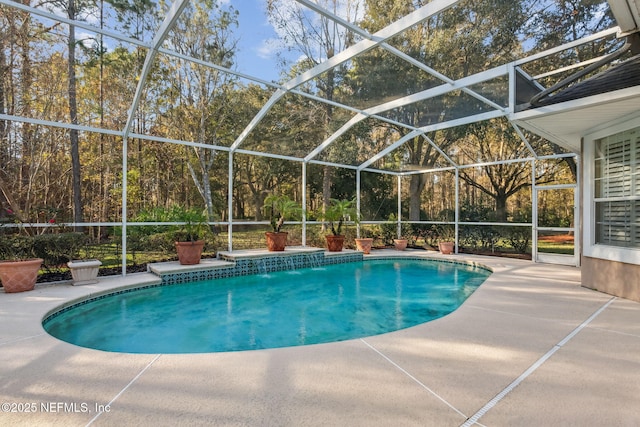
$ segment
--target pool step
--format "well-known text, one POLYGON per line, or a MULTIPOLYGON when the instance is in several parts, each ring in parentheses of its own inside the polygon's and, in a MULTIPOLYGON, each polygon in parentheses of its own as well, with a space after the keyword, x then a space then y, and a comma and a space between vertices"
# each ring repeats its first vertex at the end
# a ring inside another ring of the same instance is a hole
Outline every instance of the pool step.
POLYGON ((203 258, 199 264, 191 265, 182 265, 177 261, 154 263, 149 263, 148 268, 149 272, 161 277, 168 275, 183 273, 202 271, 206 271, 216 269, 235 268, 235 262, 216 259, 211 259, 203 258))
POLYGON ((219 259, 202 259, 199 265, 180 265, 178 261, 148 264, 148 271, 158 276, 162 279, 163 284, 173 284, 255 274, 266 274, 279 271, 311 267, 320 267, 324 265, 358 261, 362 261, 363 253, 347 249, 337 253, 326 252, 324 248, 300 247, 294 247, 288 246, 283 252, 270 252, 266 250, 244 250, 229 252, 219 252, 219 259))

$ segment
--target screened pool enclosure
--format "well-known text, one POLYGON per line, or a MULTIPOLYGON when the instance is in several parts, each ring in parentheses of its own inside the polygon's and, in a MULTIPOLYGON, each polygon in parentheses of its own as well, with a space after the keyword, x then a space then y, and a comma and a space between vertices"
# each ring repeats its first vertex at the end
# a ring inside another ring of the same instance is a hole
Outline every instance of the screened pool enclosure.
POLYGON ((516 113, 543 107, 540 101, 631 56, 607 1, 455 1, 275 0, 76 3, 72 0, 49 4, 0 0, 2 20, 1 190, 3 231, 30 230, 47 233, 78 228, 98 240, 110 238, 125 270, 143 230, 158 232, 181 222, 165 214, 175 206, 203 210, 217 235, 214 251, 259 247, 270 222, 262 208, 268 194, 286 194, 305 208, 300 218, 287 223, 294 244, 315 245, 323 223, 320 212, 330 199, 354 199, 360 220, 347 225, 350 234, 373 236, 382 246, 390 236, 408 235, 416 246, 426 247, 439 239, 452 239, 466 252, 492 253, 503 247, 538 260, 578 264, 579 147, 573 147, 560 135, 541 135, 516 113), (563 235, 565 247, 547 245, 563 235))

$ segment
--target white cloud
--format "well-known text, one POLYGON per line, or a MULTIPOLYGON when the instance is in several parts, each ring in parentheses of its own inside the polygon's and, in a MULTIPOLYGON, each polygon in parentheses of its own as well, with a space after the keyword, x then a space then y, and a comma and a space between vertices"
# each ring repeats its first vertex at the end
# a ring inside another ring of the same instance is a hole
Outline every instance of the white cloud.
POLYGON ((82 43, 85 48, 91 48, 91 47, 96 45, 97 36, 96 34, 82 31, 78 31, 76 28, 76 32, 75 36, 77 41, 82 43))
POLYGON ((255 48, 255 52, 259 58, 270 60, 274 58, 279 48, 278 45, 278 41, 274 39, 265 39, 267 40, 262 40, 260 45, 255 48))

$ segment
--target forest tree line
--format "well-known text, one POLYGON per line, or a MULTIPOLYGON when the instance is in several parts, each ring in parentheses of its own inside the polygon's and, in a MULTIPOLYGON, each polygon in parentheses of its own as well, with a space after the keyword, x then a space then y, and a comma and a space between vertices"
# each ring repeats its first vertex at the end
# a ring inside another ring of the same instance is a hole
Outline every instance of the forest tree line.
MULTIPOLYGON (((125 126, 147 51, 142 43, 151 41, 168 5, 150 0, 57 0, 43 4, 21 0, 27 6, 49 9, 68 18, 119 31, 138 43, 116 40, 0 4, 0 115, 77 125, 72 130, 33 122, 0 120, 0 217, 12 217, 26 223, 85 223, 122 221, 122 174, 127 173, 127 216, 130 221, 146 210, 176 206, 205 208, 210 221, 228 221, 229 152, 207 146, 230 147, 274 93, 272 87, 245 80, 222 69, 234 69, 238 51, 238 22, 244 18, 229 2, 201 0, 189 2, 163 45, 179 55, 159 52, 132 118, 130 133, 125 142, 119 134, 125 126), (127 170, 123 172, 123 145, 126 141, 127 170), (189 141, 191 146, 165 141, 189 141)), ((463 2, 388 40, 389 49, 374 49, 336 67, 296 89, 339 104, 364 108, 441 84, 441 80, 393 54, 394 49, 454 80, 515 60, 526 53, 540 51, 613 26, 606 1, 490 0, 463 2)), ((529 148, 506 120, 497 119, 439 131, 415 138, 371 166, 389 170, 429 169, 450 166, 435 146, 460 165, 517 158, 556 153, 560 147, 527 133, 529 148)), ((354 116, 351 111, 291 91, 274 104, 240 147, 250 151, 303 158, 354 116)), ((399 122, 416 128, 482 110, 482 103, 459 90, 449 94, 384 112, 389 122, 371 119, 361 121, 320 154, 319 161, 357 165, 411 132, 399 122)), ((299 53, 295 62, 283 60, 279 74, 284 82, 354 44, 361 36, 324 18, 314 18, 286 0, 267 0, 266 15, 281 36, 281 50, 299 53)), ((301 163, 276 157, 262 157, 238 152, 233 155, 233 219, 263 220, 262 206, 267 195, 280 192, 301 201, 301 163)), ((530 209, 531 161, 460 169, 464 203, 490 207, 494 221, 518 221, 514 212, 530 209)), ((405 205, 404 220, 438 220, 453 208, 453 171, 413 175, 405 179, 402 189, 405 205)), ((320 5, 372 34, 428 1, 319 0, 320 5)), ((355 170, 309 163, 307 170, 308 210, 320 209, 328 199, 355 197, 355 170)), ((363 219, 384 219, 396 212, 396 180, 391 174, 363 173, 362 184, 363 219)), ((592 58, 616 48, 616 40, 608 38, 568 51, 525 70, 531 76, 559 65, 592 58)), ((576 178, 573 158, 538 161, 536 183, 568 182, 576 178)), ((500 104, 506 95, 498 82, 489 82, 478 91, 500 104)))

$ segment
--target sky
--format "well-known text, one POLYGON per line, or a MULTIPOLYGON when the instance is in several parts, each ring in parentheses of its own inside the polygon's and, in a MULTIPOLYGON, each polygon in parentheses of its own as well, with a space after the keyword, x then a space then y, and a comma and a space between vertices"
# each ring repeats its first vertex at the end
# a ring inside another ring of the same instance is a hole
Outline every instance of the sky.
POLYGON ((237 32, 239 39, 238 43, 237 66, 238 71, 270 81, 278 81, 279 71, 277 67, 276 53, 273 47, 270 47, 268 41, 277 37, 275 30, 269 23, 266 16, 266 0, 235 0, 230 3, 239 11, 239 26, 237 32))
MULTIPOLYGON (((238 41, 238 50, 236 60, 237 71, 268 81, 276 81, 280 78, 277 63, 276 50, 273 43, 269 44, 269 40, 273 40, 278 37, 274 28, 269 24, 266 14, 266 0, 220 0, 220 4, 233 6, 239 13, 238 19, 239 23, 238 28, 234 30, 234 34, 238 41)), ((88 47, 95 39, 95 34, 81 29, 76 29, 76 36, 78 40, 85 40, 88 47)), ((99 26, 99 21, 93 13, 82 18, 91 25, 99 26)), ((57 14, 64 16, 64 12, 56 9, 57 14)))

